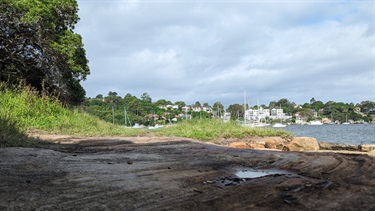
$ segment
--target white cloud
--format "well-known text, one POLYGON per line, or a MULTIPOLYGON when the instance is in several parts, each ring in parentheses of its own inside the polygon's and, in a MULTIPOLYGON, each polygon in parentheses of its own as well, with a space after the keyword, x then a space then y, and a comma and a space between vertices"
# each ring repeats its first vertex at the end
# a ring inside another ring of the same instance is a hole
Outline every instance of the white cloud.
POLYGON ((92 2, 79 0, 81 22, 77 26, 77 32, 82 34, 90 64, 92 74, 83 84, 89 97, 114 91, 124 95, 128 92, 137 96, 144 92, 148 92, 154 100, 162 98, 173 101, 182 100, 188 103, 220 101, 227 105, 234 103, 242 103, 242 93, 245 88, 254 102, 258 99, 264 103, 282 98, 301 103, 311 98, 331 100, 352 101, 375 100, 373 73, 374 51, 373 8, 370 2, 347 1, 323 2, 284 1, 248 2, 217 2, 129 1, 96 1, 92 2))

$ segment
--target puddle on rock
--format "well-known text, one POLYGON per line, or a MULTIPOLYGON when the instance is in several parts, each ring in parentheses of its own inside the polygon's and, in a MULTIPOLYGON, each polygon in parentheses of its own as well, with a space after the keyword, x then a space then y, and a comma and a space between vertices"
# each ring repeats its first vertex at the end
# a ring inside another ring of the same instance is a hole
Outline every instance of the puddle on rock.
POLYGON ((269 176, 275 177, 279 176, 294 177, 300 177, 298 174, 291 172, 279 169, 274 168, 268 169, 246 168, 235 168, 234 171, 235 172, 233 177, 223 177, 215 179, 216 180, 208 181, 204 182, 204 184, 214 184, 220 186, 236 186, 249 180, 269 176))
POLYGON ((258 178, 266 176, 280 176, 284 175, 291 176, 297 176, 297 174, 288 171, 277 169, 264 169, 246 168, 242 168, 240 169, 236 169, 235 175, 239 178, 242 179, 251 179, 258 178))

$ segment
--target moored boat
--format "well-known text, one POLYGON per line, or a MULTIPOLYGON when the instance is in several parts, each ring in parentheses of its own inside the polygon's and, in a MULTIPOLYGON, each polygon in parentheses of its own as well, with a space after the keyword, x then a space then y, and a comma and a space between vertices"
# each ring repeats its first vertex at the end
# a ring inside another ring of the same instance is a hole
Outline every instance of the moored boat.
POLYGON ((281 123, 276 123, 271 127, 278 128, 282 128, 288 126, 281 123))
POLYGON ((318 120, 313 120, 315 121, 310 121, 309 125, 323 125, 323 123, 322 122, 318 120))

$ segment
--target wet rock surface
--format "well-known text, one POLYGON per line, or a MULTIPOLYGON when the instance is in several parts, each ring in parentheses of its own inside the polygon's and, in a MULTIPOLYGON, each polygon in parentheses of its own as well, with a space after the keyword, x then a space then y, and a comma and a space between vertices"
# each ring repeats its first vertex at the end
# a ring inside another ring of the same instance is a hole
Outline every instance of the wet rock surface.
POLYGON ((188 139, 155 137, 75 138, 65 137, 58 142, 63 144, 49 146, 48 149, 37 148, 0 148, 0 210, 208 210, 370 210, 375 210, 375 158, 369 155, 349 154, 326 152, 298 152, 270 151, 232 148, 203 143, 188 139), (278 173, 252 178, 241 178, 235 174, 238 169, 257 169, 265 171, 275 169, 292 173, 278 173))

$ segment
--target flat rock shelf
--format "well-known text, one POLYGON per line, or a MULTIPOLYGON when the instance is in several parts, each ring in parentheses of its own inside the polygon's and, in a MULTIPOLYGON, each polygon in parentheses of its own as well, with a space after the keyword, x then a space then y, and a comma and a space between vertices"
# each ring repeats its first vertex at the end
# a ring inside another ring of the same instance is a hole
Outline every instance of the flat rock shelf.
POLYGON ((323 152, 294 152, 230 148, 188 139, 156 137, 113 137, 77 138, 61 137, 57 140, 60 144, 48 145, 43 148, 0 148, 0 210, 178 210, 375 210, 375 157, 367 154, 323 152), (276 173, 252 178, 240 178, 234 173, 240 170, 256 169, 271 172, 276 169, 276 173))

